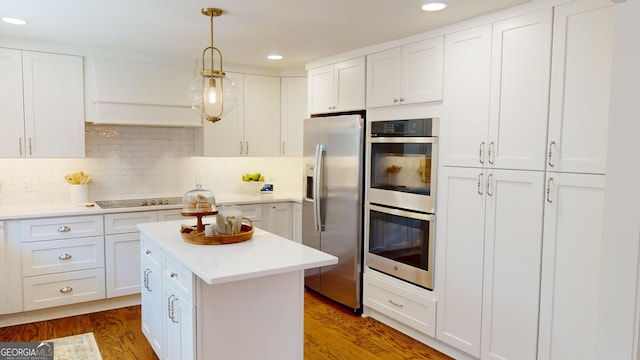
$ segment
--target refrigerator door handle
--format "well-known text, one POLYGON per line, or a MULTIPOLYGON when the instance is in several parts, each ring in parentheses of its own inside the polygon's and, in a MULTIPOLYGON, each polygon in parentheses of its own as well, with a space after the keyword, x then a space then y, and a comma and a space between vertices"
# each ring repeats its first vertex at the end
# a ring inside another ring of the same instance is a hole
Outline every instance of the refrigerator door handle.
POLYGON ((321 196, 321 191, 324 186, 323 181, 324 174, 323 173, 323 167, 324 155, 326 152, 326 146, 321 144, 317 144, 316 147, 314 170, 313 194, 314 198, 314 218, 315 226, 317 231, 324 231, 325 227, 323 221, 322 222, 323 217, 321 212, 323 199, 321 196))

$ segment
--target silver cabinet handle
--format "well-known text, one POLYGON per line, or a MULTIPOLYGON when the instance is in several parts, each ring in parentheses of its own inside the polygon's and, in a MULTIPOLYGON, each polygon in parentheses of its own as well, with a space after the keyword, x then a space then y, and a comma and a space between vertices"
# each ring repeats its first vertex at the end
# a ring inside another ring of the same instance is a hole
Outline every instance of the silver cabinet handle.
POLYGON ((493 153, 494 142, 492 140, 489 145, 487 157, 488 157, 488 161, 491 165, 492 164, 494 163, 494 159, 492 157, 494 156, 493 153))
POLYGON ((491 185, 493 174, 491 173, 487 175, 486 191, 488 196, 493 196, 493 194, 491 191, 491 185))
POLYGON ((58 259, 63 260, 68 260, 72 258, 72 255, 67 253, 64 253, 60 255, 59 254, 58 259))
POLYGON ((552 161, 552 150, 556 143, 555 141, 551 141, 549 144, 548 155, 548 163, 549 167, 553 167, 555 166, 553 162, 552 161))
POLYGON ((240 153, 238 154, 242 155, 243 153, 243 141, 240 141, 240 153))
POLYGON ((546 193, 546 200, 548 203, 552 203, 552 201, 550 197, 551 189, 551 185, 554 180, 553 177, 550 177, 547 182, 546 193))
POLYGON ((22 146, 22 139, 20 136, 19 141, 19 153, 21 157, 23 155, 22 146))
POLYGON ((29 138, 29 154, 31 157, 32 153, 32 138, 29 138))
POLYGON ((403 102, 405 99, 402 97, 400 97, 399 100, 401 102, 403 102))
POLYGON ((399 101, 399 99, 395 98, 393 99, 393 103, 398 103, 399 101))
POLYGON ((483 173, 481 173, 478 175, 477 186, 477 190, 478 194, 483 195, 482 188, 482 183, 483 173))
POLYGON ((71 231, 71 228, 69 226, 63 225, 64 226, 60 226, 57 230, 57 232, 67 232, 71 231))
POLYGON ((64 287, 59 290, 61 294, 62 293, 68 293, 72 291, 73 289, 72 287, 66 286, 64 287))
POLYGON ((485 143, 484 141, 480 143, 479 150, 479 162, 482 164, 484 164, 484 151, 485 143))
POLYGON ((174 304, 178 299, 175 295, 171 295, 168 299, 168 317, 170 318, 172 322, 177 323, 179 323, 178 322, 175 317, 175 304, 174 304))
POLYGON ((245 155, 249 155, 249 144, 247 140, 245 143, 246 147, 245 145, 245 155))
POLYGON ((151 274, 152 270, 147 268, 144 272, 144 276, 143 280, 145 289, 150 292, 152 292, 152 290, 150 286, 150 281, 149 277, 151 274))
POLYGON ((397 303, 390 299, 387 301, 392 305, 397 307, 402 308, 405 306, 402 304, 397 303))
POLYGON ((177 273, 173 272, 171 272, 170 276, 171 278, 175 278, 179 275, 177 273))
POLYGON ((149 249, 145 250, 145 254, 148 255, 152 254, 151 253, 151 250, 147 250, 149 249))

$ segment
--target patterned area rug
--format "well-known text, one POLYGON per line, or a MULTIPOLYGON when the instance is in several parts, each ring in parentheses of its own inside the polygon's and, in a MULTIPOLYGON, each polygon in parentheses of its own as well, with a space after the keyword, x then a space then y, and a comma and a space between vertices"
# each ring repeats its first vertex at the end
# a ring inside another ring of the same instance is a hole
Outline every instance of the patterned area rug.
POLYGON ((43 342, 54 342, 54 360, 102 360, 102 358, 95 340, 93 333, 86 333, 82 334, 47 340, 43 342))

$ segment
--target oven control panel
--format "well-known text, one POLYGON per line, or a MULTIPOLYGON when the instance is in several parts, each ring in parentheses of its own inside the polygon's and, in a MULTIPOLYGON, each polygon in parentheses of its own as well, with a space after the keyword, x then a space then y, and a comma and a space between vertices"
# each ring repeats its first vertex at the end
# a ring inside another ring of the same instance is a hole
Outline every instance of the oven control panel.
POLYGON ((437 127, 436 125, 437 119, 431 118, 425 118, 421 119, 396 120, 382 121, 371 121, 371 137, 430 137, 437 136, 436 131, 437 127))

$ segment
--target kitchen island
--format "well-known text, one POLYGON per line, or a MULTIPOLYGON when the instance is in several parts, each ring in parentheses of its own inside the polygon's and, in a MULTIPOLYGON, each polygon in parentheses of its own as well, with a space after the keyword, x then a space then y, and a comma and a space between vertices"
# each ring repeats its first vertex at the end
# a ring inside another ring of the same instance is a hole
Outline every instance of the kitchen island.
POLYGON ((191 222, 185 220, 138 224, 141 235, 142 318, 143 332, 160 358, 183 359, 303 359, 304 313, 303 301, 304 270, 334 264, 339 260, 335 257, 256 228, 252 239, 240 243, 224 245, 196 245, 184 242, 179 232, 180 225, 191 222))

